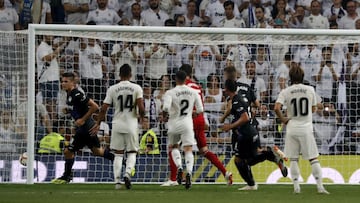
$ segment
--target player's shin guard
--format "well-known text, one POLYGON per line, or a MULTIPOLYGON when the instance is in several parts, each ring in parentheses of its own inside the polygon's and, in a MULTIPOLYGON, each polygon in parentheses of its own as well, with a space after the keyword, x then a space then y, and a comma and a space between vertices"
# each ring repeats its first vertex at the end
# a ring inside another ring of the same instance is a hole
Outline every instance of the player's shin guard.
POLYGON ((323 187, 322 180, 322 170, 319 162, 318 159, 314 159, 310 161, 311 166, 312 170, 312 174, 316 181, 318 188, 321 187, 323 187))
POLYGON ((176 181, 177 172, 177 168, 172 157, 172 151, 169 151, 168 153, 170 172, 170 180, 172 181, 176 181))
POLYGON ((126 165, 126 169, 125 172, 131 176, 132 171, 135 167, 136 159, 136 153, 127 153, 126 165))
POLYGON ((189 151, 185 152, 185 160, 187 173, 192 174, 194 162, 194 156, 192 151, 189 151))
POLYGON ((300 187, 299 182, 300 171, 298 163, 298 159, 290 159, 290 172, 291 176, 294 186, 294 190, 296 191, 300 191, 300 187))
POLYGON ((123 159, 123 154, 115 154, 114 157, 113 166, 113 170, 115 183, 120 183, 121 171, 122 171, 123 159))
POLYGON ((182 168, 182 164, 181 162, 182 160, 181 155, 179 149, 175 148, 173 148, 171 154, 172 152, 172 157, 177 168, 182 168))
POLYGON ((103 156, 106 160, 107 159, 111 161, 114 161, 114 155, 115 154, 111 153, 109 149, 105 149, 104 152, 103 156))
POLYGON ((236 160, 235 158, 235 164, 241 176, 244 180, 249 186, 254 186, 255 184, 255 182, 252 174, 251 167, 247 164, 245 160, 236 160))
POLYGON ((65 163, 64 176, 66 177, 70 177, 71 175, 72 169, 74 162, 74 158, 70 158, 72 159, 65 159, 65 163))
POLYGON ((207 151, 204 153, 204 157, 206 158, 221 171, 224 176, 226 175, 226 170, 224 166, 220 161, 216 155, 212 152, 211 151, 207 151))

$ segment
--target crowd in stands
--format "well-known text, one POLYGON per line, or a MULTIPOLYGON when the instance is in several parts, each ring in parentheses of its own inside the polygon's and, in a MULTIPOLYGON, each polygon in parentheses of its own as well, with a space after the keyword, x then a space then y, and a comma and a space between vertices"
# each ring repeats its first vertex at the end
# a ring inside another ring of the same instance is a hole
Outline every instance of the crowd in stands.
MULTIPOLYGON (((288 69, 292 66, 300 66, 304 69, 306 82, 315 88, 321 103, 314 117, 314 128, 321 154, 348 153, 360 153, 360 53, 359 43, 348 44, 272 46, 261 44, 201 45, 185 45, 154 43, 150 44, 118 41, 106 41, 89 38, 78 38, 43 36, 39 41, 36 54, 38 91, 37 102, 43 106, 37 115, 39 120, 67 120, 66 93, 59 89, 60 73, 66 71, 75 71, 79 76, 79 88, 100 105, 106 93, 106 88, 117 81, 120 66, 127 63, 133 68, 132 79, 143 87, 148 124, 143 126, 144 135, 150 130, 158 135, 156 141, 166 145, 166 126, 161 116, 162 97, 165 91, 173 87, 173 75, 182 64, 191 64, 194 68, 194 76, 203 87, 205 109, 208 125, 209 146, 219 153, 229 151, 230 145, 222 144, 231 142, 229 134, 219 130, 219 117, 224 109, 223 80, 223 68, 234 65, 238 73, 238 81, 249 84, 254 90, 257 98, 261 103, 260 108, 252 108, 253 123, 258 127, 262 143, 283 145, 284 126, 278 123, 272 111, 273 105, 280 91, 289 85, 288 69)), ((104 25, 125 26, 229 27, 246 28, 360 29, 360 3, 353 0, 236 0, 232 1, 220 0, 89 0, 55 0, 51 1, 43 1, 40 23, 104 25)), ((26 29, 31 20, 31 11, 27 11, 30 0, 0 0, 0 31, 9 31, 26 29)), ((40 132, 50 133, 56 125, 49 127, 47 123, 39 122, 44 128, 40 132)), ((11 130, 11 125, 0 127, 2 133, 11 130)), ((0 85, 5 86, 5 78, 0 78, 0 85)), ((149 140, 155 145, 155 138, 149 140)), ((1 109, 2 115, 7 112, 1 109)), ((166 147, 159 150, 166 151, 166 147)))

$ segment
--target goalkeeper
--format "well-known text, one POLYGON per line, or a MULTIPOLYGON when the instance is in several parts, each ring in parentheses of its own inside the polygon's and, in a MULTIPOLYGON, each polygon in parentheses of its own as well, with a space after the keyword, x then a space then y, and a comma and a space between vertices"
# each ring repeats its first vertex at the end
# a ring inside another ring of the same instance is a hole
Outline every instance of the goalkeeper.
POLYGON ((90 149, 95 156, 101 156, 112 161, 114 160, 114 156, 109 150, 105 150, 100 147, 100 143, 98 137, 95 135, 94 137, 90 132, 91 128, 95 125, 95 121, 92 118, 92 114, 98 111, 99 107, 94 101, 86 96, 83 92, 79 90, 76 86, 75 74, 71 72, 67 72, 62 75, 61 84, 62 88, 67 92, 67 103, 70 107, 70 113, 74 120, 75 120, 76 132, 73 138, 73 142, 69 146, 65 147, 64 151, 65 161, 65 170, 62 176, 58 178, 52 180, 52 183, 58 184, 62 184, 69 183, 72 179, 72 169, 74 162, 75 153, 81 149, 86 145, 90 149))

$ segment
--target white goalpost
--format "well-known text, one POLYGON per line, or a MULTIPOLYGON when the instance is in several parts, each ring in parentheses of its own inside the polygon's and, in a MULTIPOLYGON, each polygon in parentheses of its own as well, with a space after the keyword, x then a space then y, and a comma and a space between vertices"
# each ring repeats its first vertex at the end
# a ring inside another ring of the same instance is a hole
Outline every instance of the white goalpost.
MULTIPOLYGON (((355 72, 358 64, 360 68, 360 31, 354 30, 255 29, 159 27, 52 25, 30 24, 27 33, 12 33, 18 37, 10 44, 0 44, 0 51, 9 53, 6 60, 0 59, 1 66, 13 67, 11 59, 21 68, 14 69, 0 68, 0 84, 11 89, 12 107, 1 107, 0 112, 5 112, 6 108, 11 109, 10 117, 17 131, 12 134, 23 135, 12 151, 0 152, 0 183, 26 183, 49 182, 54 178, 61 176, 64 169, 63 154, 38 154, 39 140, 49 133, 47 127, 63 132, 65 139, 70 139, 74 132, 70 116, 65 113, 66 105, 66 97, 60 89, 55 103, 44 102, 44 94, 38 93, 45 90, 40 86, 39 73, 38 48, 48 35, 52 39, 45 42, 53 49, 55 61, 58 63, 59 73, 76 70, 79 74, 79 86, 100 105, 104 97, 107 87, 117 82, 119 67, 128 62, 133 68, 133 81, 144 87, 144 96, 150 94, 145 103, 150 127, 139 126, 139 140, 144 140, 143 146, 158 149, 152 154, 146 154, 144 149, 138 154, 133 183, 159 183, 167 180, 169 175, 167 156, 167 145, 166 126, 159 115, 163 91, 172 86, 174 74, 181 64, 188 63, 194 67, 194 75, 204 91, 204 102, 208 128, 206 132, 209 147, 219 158, 228 170, 233 172, 235 182, 243 182, 233 162, 231 140, 231 134, 220 130, 219 116, 223 113, 224 95, 222 95, 224 67, 235 66, 240 81, 249 83, 256 91, 258 99, 264 104, 260 109, 252 109, 258 124, 262 145, 283 147, 285 127, 278 124, 272 110, 272 106, 280 87, 281 80, 286 87, 288 81, 281 73, 281 65, 295 63, 299 65, 305 70, 307 82, 316 88, 319 96, 323 102, 324 108, 314 114, 314 132, 321 155, 320 159, 326 183, 347 184, 357 184, 360 180, 360 105, 360 73, 355 72), (318 77, 320 69, 329 60, 337 76, 337 81, 325 70, 320 81, 318 77), (254 74, 256 79, 251 79, 251 73, 246 67, 246 61, 254 62, 256 66, 254 74), (27 166, 22 166, 17 158, 24 152, 27 152, 27 166), (143 137, 150 128, 155 132, 157 140, 143 137), (325 61, 323 54, 327 51, 330 46, 331 59, 325 61), (45 108, 44 114, 39 111, 40 105, 45 108), (46 125, 45 116, 51 121, 46 125), (100 71, 93 71, 97 67, 101 67, 100 71)), ((76 154, 73 182, 96 182, 113 183, 112 163, 100 157, 95 157, 86 149, 76 154)), ((224 178, 217 168, 196 152, 193 181, 197 183, 225 183, 224 178)), ((263 183, 290 183, 292 179, 283 177, 275 164, 265 160, 252 168, 256 182, 263 183)), ((107 133, 111 134, 111 119, 112 111, 110 111, 104 128, 98 136, 103 147, 108 147, 107 133)), ((300 160, 302 182, 311 184, 315 182, 307 162, 300 160)), ((10 138, 1 135, 0 146, 11 146, 10 138)), ((4 40, 10 36, 0 33, 4 40)))

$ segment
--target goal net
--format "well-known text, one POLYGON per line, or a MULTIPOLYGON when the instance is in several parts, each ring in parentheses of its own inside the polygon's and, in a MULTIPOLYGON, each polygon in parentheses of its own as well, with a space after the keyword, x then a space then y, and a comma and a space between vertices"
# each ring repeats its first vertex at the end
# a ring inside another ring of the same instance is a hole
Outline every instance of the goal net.
MULTIPOLYGON (((174 74, 182 64, 192 64, 196 81, 203 87, 204 103, 208 127, 206 133, 209 149, 216 154, 228 170, 233 172, 235 182, 244 182, 238 173, 232 156, 231 133, 221 131, 219 118, 223 113, 225 96, 223 92, 224 76, 224 69, 229 66, 235 66, 239 81, 249 84, 255 90, 257 98, 262 103, 261 107, 251 109, 254 123, 258 130, 263 146, 277 146, 283 150, 285 127, 279 124, 273 111, 274 102, 281 89, 289 85, 288 66, 299 65, 304 69, 306 82, 314 87, 323 105, 314 115, 314 134, 321 154, 320 158, 325 182, 354 184, 360 182, 360 124, 358 116, 360 112, 360 73, 358 72, 360 64, 360 32, 340 30, 238 29, 155 27, 90 26, 66 25, 30 25, 28 33, 1 33, 0 84, 1 113, 0 144, 0 182, 49 182, 54 178, 61 176, 64 170, 64 157, 59 148, 52 151, 41 151, 40 142, 51 132, 59 133, 67 143, 74 133, 74 122, 67 112, 66 93, 60 89, 59 75, 64 72, 74 71, 79 74, 78 84, 90 98, 101 105, 108 87, 119 80, 119 67, 127 62, 132 68, 132 81, 141 85, 144 91, 144 100, 146 112, 146 125, 138 126, 140 148, 132 181, 140 183, 158 183, 166 181, 169 177, 169 169, 167 157, 167 127, 161 117, 162 94, 174 86, 174 74), (20 164, 18 156, 27 151, 28 162, 26 167, 20 164)), ((112 163, 100 157, 93 157, 89 149, 82 149, 76 156, 73 169, 75 182, 113 182, 112 163)), ((208 160, 200 155, 195 147, 195 161, 193 181, 200 183, 214 182, 225 183, 224 176, 208 160)), ((251 168, 258 183, 290 183, 292 179, 282 177, 280 171, 274 163, 265 161, 251 168)), ((102 147, 109 147, 112 126, 111 122, 113 111, 111 108, 98 134, 102 147)), ((305 183, 315 183, 307 161, 300 160, 301 180, 305 183)))

